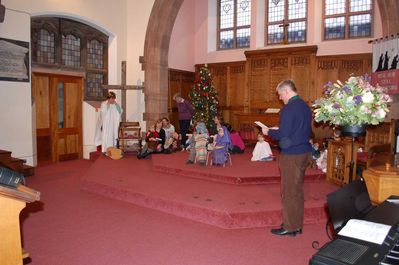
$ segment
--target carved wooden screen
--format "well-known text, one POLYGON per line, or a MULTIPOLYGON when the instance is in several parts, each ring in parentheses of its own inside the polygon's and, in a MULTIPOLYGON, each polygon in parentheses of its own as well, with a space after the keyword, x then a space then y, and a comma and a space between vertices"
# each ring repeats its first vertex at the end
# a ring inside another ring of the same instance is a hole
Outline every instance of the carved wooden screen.
MULTIPOLYGON (((371 54, 357 54, 330 56, 316 56, 317 46, 307 46, 303 47, 257 50, 245 52, 246 61, 208 64, 213 79, 214 85, 219 94, 221 104, 220 108, 226 121, 232 124, 234 128, 240 128, 240 118, 249 116, 253 117, 263 115, 266 108, 281 108, 283 104, 278 98, 275 89, 279 82, 287 78, 293 79, 296 84, 300 96, 312 106, 314 100, 323 96, 324 86, 328 81, 345 80, 352 74, 361 75, 371 72, 371 54)), ((315 125, 314 131, 317 139, 331 136, 331 129, 315 125)), ((198 69, 203 65, 196 65, 198 69)))
MULTIPOLYGON (((326 176, 328 181, 340 185, 346 184, 349 182, 350 174, 350 169, 349 167, 352 156, 352 138, 343 138, 343 140, 337 141, 331 140, 328 144, 327 170, 327 174, 326 176)), ((354 164, 352 176, 353 181, 356 177, 356 165, 358 144, 356 142, 354 145, 354 152, 353 156, 354 164)))
POLYGON ((367 73, 371 74, 371 65, 372 61, 371 54, 351 54, 350 56, 346 55, 334 56, 323 56, 317 57, 315 83, 315 91, 316 93, 313 98, 317 98, 321 96, 324 90, 324 86, 328 81, 335 82, 337 79, 342 81, 347 80, 350 75, 363 75, 367 73))
POLYGON ((277 49, 273 49, 257 51, 249 51, 245 52, 250 69, 248 78, 249 90, 250 112, 257 112, 263 111, 270 107, 281 107, 281 103, 279 100, 275 89, 280 82, 285 79, 293 79, 297 86, 299 93, 304 100, 308 101, 312 99, 312 82, 314 74, 314 66, 317 48, 316 46, 309 46, 305 47, 277 49))

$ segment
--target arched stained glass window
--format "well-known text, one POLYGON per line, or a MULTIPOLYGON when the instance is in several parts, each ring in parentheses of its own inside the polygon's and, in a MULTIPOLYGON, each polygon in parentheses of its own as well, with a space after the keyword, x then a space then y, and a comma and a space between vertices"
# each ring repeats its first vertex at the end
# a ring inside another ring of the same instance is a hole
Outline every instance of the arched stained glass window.
POLYGON ((53 64, 55 61, 55 40, 54 33, 49 32, 45 29, 40 29, 38 36, 38 38, 36 54, 38 62, 44 63, 48 63, 53 64))
POLYGON ((225 49, 244 48, 250 46, 251 24, 251 0, 218 0, 218 49, 225 49))
POLYGON ((104 53, 103 44, 100 42, 94 39, 95 40, 89 40, 87 43, 87 63, 89 68, 102 69, 103 67, 104 57, 104 53))
POLYGON ((268 45, 306 42, 307 26, 307 0, 266 0, 266 26, 265 43, 268 45))
POLYGON ((75 67, 80 67, 81 65, 81 53, 80 48, 81 50, 81 42, 80 38, 70 34, 66 35, 62 35, 62 64, 66 66, 75 67))
POLYGON ((68 19, 56 17, 32 17, 31 21, 32 31, 31 37, 32 47, 32 67, 44 67, 70 71, 75 69, 80 72, 84 71, 86 75, 85 81, 84 100, 104 100, 107 91, 102 89, 102 85, 108 83, 108 36, 100 31, 88 25, 68 19))
POLYGON ((323 4, 324 40, 357 38, 364 37, 371 37, 372 33, 372 13, 373 5, 372 0, 324 0, 323 4))

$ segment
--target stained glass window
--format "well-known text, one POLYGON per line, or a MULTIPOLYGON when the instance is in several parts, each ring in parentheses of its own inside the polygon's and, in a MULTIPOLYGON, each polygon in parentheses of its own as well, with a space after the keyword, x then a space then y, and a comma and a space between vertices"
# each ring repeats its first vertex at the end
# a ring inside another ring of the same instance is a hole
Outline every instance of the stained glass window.
POLYGON ((102 89, 102 85, 104 84, 104 74, 98 73, 87 73, 86 78, 86 95, 91 98, 103 98, 106 92, 106 90, 102 89))
POLYGON ((356 38, 363 37, 371 37, 372 31, 371 32, 372 22, 372 0, 324 0, 324 40, 356 38))
POLYGON ((251 14, 251 0, 218 0, 218 17, 219 21, 218 26, 218 49, 222 49, 243 48, 250 46, 250 36, 251 14))
POLYGON ((87 42, 87 63, 89 68, 91 68, 102 69, 103 67, 104 57, 103 44, 100 42, 94 39, 87 42))
POLYGON ((37 61, 41 63, 49 63, 51 64, 55 63, 55 40, 54 33, 52 33, 44 29, 40 29, 39 32, 38 36, 36 53, 37 57, 37 61))
POLYGON ((86 73, 84 96, 84 100, 104 100, 107 91, 102 88, 102 84, 106 84, 108 80, 108 36, 102 32, 88 25, 73 20, 56 17, 44 17, 40 16, 31 18, 32 35, 31 33, 32 49, 32 66, 47 67, 70 70, 72 68, 78 69, 86 73))
POLYGON ((268 45, 306 42, 307 24, 307 0, 266 0, 267 7, 266 10, 266 28, 265 41, 268 45))
POLYGON ((81 53, 80 49, 81 45, 80 42, 80 38, 75 36, 71 34, 69 34, 65 36, 63 34, 62 39, 62 64, 66 66, 75 67, 80 67, 81 65, 81 53))

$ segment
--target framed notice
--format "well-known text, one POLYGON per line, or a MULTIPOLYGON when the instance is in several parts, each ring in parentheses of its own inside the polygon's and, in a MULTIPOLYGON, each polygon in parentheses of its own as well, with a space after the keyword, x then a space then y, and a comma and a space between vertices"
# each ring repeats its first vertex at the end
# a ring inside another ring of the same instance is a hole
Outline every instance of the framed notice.
POLYGON ((29 82, 30 78, 29 63, 29 42, 0 38, 0 80, 6 81, 29 82))

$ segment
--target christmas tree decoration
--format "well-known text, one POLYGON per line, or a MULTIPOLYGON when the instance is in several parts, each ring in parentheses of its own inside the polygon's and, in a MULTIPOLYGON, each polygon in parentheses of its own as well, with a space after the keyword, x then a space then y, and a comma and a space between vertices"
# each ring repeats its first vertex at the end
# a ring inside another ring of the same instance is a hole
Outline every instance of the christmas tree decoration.
POLYGON ((200 68, 199 74, 194 82, 193 90, 189 95, 192 104, 194 109, 193 120, 198 121, 202 121, 206 124, 208 129, 212 130, 215 125, 213 121, 213 118, 218 115, 219 107, 217 92, 212 83, 212 79, 211 74, 208 69, 206 65, 200 68))

